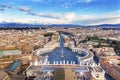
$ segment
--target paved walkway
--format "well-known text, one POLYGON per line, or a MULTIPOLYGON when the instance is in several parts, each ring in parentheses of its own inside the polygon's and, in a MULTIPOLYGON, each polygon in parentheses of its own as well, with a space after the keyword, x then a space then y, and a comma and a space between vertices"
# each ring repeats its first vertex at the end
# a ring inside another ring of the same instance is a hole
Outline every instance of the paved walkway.
POLYGON ((77 78, 78 74, 77 74, 72 70, 70 68, 66 68, 65 71, 65 80, 77 80, 77 78))

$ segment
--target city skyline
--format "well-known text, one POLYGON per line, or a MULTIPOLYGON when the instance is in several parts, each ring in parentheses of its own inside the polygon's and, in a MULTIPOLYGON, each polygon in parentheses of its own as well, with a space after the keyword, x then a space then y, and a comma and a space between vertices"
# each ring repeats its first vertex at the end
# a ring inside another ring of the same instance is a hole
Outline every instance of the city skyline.
POLYGON ((45 24, 72 24, 89 25, 106 24, 115 24, 120 23, 120 6, 119 8, 120 2, 117 0, 97 0, 75 0, 77 1, 71 0, 14 0, 14 2, 11 1, 13 0, 3 0, 1 1, 0 2, 0 22, 11 22, 28 23, 45 24))

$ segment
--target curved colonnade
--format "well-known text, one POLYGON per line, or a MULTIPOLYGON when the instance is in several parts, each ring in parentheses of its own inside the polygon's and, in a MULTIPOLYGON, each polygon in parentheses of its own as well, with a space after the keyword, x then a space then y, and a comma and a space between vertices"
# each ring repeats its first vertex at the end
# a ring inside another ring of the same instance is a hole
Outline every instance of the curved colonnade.
MULTIPOLYGON (((44 48, 39 49, 36 53, 36 55, 40 57, 42 54, 50 53, 51 52, 56 48, 60 46, 59 43, 55 43, 51 42, 49 43, 44 46, 44 48), (48 46, 47 47, 47 45, 48 45, 48 46)), ((48 57, 48 55, 46 56, 40 61, 38 61, 37 58, 33 64, 36 65, 44 65, 49 64, 48 57)))
POLYGON ((55 49, 53 48, 41 48, 43 49, 39 49, 37 52, 37 56, 40 56, 42 54, 49 53, 53 51, 55 49))
POLYGON ((73 51, 71 52, 77 52, 79 54, 84 54, 86 55, 82 57, 78 56, 78 60, 80 65, 93 65, 94 64, 93 55, 94 57, 93 53, 85 49, 77 48, 69 48, 73 51))

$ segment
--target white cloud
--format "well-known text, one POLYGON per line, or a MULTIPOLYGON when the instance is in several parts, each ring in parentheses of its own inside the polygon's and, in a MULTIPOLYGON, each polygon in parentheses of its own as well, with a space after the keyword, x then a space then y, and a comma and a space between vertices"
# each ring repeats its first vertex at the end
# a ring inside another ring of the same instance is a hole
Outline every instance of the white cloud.
POLYGON ((94 0, 78 0, 79 3, 84 3, 82 2, 86 3, 89 3, 93 1, 96 1, 94 0))
POLYGON ((60 1, 62 7, 67 8, 69 8, 74 5, 80 3, 89 3, 97 0, 62 0, 64 1, 60 1))
POLYGON ((59 19, 60 20, 56 19, 54 19, 48 18, 50 19, 46 18, 42 18, 38 19, 39 18, 35 19, 37 18, 28 19, 18 18, 16 19, 10 19, 0 20, 1 22, 5 21, 3 22, 11 22, 24 23, 31 23, 44 24, 69 24, 71 22, 69 20, 65 20, 59 19))
POLYGON ((61 6, 65 8, 70 8, 70 6, 74 3, 70 0, 65 1, 61 2, 61 6))
MULTIPOLYGON (((34 22, 48 24, 73 24, 71 23, 76 24, 82 24, 86 25, 89 24, 87 25, 92 24, 113 24, 120 23, 120 10, 107 13, 106 13, 95 15, 84 14, 84 15, 77 16, 75 12, 58 13, 37 13, 33 11, 30 7, 26 6, 19 6, 17 7, 5 4, 1 4, 0 6, 2 10, 3 9, 6 8, 19 10, 24 12, 28 14, 26 15, 33 15, 33 18, 35 15, 37 19, 13 19, 14 20, 8 19, 0 19, 0 21, 2 21, 6 20, 8 22, 13 22, 17 21, 15 22, 29 23, 34 22)), ((94 0, 92 0, 80 0, 78 1, 90 2, 94 0)))
POLYGON ((57 19, 70 20, 76 17, 74 16, 77 14, 73 13, 32 13, 34 12, 30 13, 30 14, 35 16, 48 18, 57 19))
POLYGON ((34 2, 42 2, 44 0, 31 0, 34 2))
POLYGON ((4 11, 9 8, 10 9, 14 9, 15 7, 8 4, 0 4, 0 11, 4 11))
POLYGON ((3 19, 0 12, 0 21, 1 23, 3 19))
POLYGON ((91 0, 86 0, 85 2, 89 3, 93 1, 91 0))
MULTIPOLYGON (((120 17, 119 13, 120 11, 115 11, 113 12, 104 14, 96 15, 86 15, 76 16, 76 14, 74 13, 57 13, 51 14, 53 13, 49 14, 43 14, 43 13, 39 15, 39 17, 23 18, 17 19, 19 18, 15 19, 17 18, 13 19, 3 19, 7 21, 5 22, 13 22, 28 23, 32 23, 47 24, 77 24, 86 25, 90 25, 105 24, 115 24, 120 23, 120 17)), ((1 19, 0 21, 2 21, 1 19)))
POLYGON ((59 19, 61 20, 53 19, 41 19, 36 21, 38 22, 36 23, 47 24, 67 24, 71 22, 67 20, 65 20, 59 19))
POLYGON ((66 13, 65 15, 61 15, 61 17, 65 18, 63 19, 71 20, 75 18, 76 16, 76 14, 74 13, 66 13))
POLYGON ((29 12, 33 11, 30 9, 32 8, 30 8, 27 6, 20 6, 18 9, 22 11, 29 12))
POLYGON ((37 13, 33 11, 30 7, 26 6, 20 6, 16 7, 11 5, 3 4, 5 5, 0 5, 0 7, 3 7, 2 9, 0 8, 0 10, 4 10, 4 8, 14 9, 22 11, 26 13, 28 14, 26 15, 31 15, 41 17, 48 18, 57 19, 70 20, 74 18, 76 14, 72 12, 70 13, 37 13))
POLYGON ((82 15, 78 17, 76 17, 73 21, 73 23, 75 23, 87 25, 91 24, 89 25, 98 24, 113 24, 120 23, 120 11, 116 11, 112 12, 103 14, 95 15, 82 15))
POLYGON ((115 19, 102 20, 95 23, 90 23, 94 25, 101 24, 116 24, 120 23, 120 17, 115 19))

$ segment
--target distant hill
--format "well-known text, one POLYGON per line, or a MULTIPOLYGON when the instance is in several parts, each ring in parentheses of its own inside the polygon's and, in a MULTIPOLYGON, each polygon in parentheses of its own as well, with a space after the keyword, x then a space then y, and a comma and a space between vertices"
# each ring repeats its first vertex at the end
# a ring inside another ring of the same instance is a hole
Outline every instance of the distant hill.
POLYGON ((120 24, 102 24, 100 25, 97 26, 106 27, 120 27, 120 24))
POLYGON ((0 23, 0 27, 30 27, 34 26, 34 27, 38 26, 42 26, 40 25, 29 24, 17 23, 0 23))
POLYGON ((120 28, 120 24, 108 24, 94 25, 87 26, 83 25, 85 26, 82 25, 70 24, 47 24, 49 25, 41 24, 30 24, 16 23, 0 23, 0 28, 6 29, 13 28, 34 28, 47 27, 66 27, 64 28, 73 27, 93 27, 106 28, 120 28))

